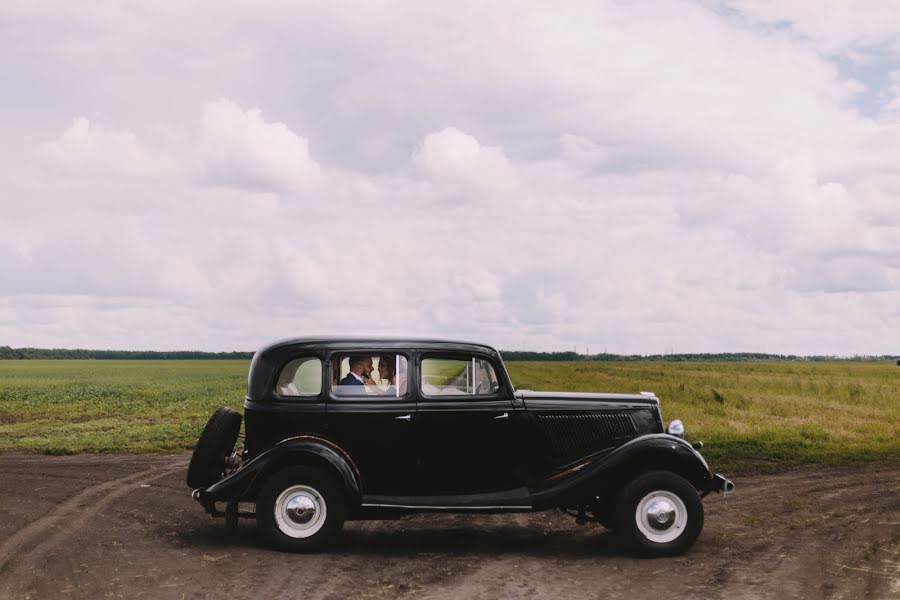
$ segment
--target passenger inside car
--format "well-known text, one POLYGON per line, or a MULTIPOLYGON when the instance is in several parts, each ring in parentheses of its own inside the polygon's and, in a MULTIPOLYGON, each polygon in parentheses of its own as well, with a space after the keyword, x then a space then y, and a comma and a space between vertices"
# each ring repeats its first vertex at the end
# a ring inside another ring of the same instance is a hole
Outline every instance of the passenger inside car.
POLYGON ((332 386, 335 394, 359 396, 364 395, 377 395, 398 397, 407 393, 407 360, 405 356, 394 354, 383 354, 378 356, 366 355, 351 355, 343 357, 334 357, 332 364, 332 386))

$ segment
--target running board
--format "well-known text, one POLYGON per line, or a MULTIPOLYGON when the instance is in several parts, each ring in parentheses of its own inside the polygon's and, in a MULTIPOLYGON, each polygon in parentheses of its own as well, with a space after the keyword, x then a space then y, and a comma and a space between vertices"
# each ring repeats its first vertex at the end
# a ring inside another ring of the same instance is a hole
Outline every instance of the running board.
POLYGON ((496 493, 444 496, 391 496, 363 495, 361 505, 366 508, 387 508, 411 510, 438 511, 507 511, 514 512, 529 511, 533 509, 527 488, 520 488, 496 493))

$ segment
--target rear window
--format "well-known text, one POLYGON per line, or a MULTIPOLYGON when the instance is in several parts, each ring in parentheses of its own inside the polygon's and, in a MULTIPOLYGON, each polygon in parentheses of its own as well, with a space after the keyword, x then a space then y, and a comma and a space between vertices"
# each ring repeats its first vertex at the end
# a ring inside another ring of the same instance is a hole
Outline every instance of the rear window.
POLYGON ((276 384, 276 393, 282 396, 290 397, 309 396, 315 396, 320 394, 322 389, 322 362, 316 357, 304 357, 292 360, 283 367, 276 384))

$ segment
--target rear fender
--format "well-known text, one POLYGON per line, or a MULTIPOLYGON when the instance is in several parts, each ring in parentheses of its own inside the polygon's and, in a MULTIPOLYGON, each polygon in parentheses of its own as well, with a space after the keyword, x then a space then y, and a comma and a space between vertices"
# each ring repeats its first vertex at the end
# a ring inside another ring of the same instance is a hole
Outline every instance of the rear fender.
POLYGON ((329 440, 316 436, 302 435, 283 440, 255 457, 229 476, 201 491, 199 495, 201 500, 224 501, 254 501, 261 487, 270 475, 287 466, 304 465, 318 466, 336 477, 343 485, 351 505, 358 504, 360 500, 361 481, 359 472, 349 455, 341 448, 329 440))
POLYGON ((644 472, 652 470, 667 470, 681 475, 699 490, 705 490, 713 478, 706 461, 686 440, 667 434, 651 434, 636 438, 605 454, 603 452, 588 456, 546 479, 532 491, 532 500, 535 507, 548 507, 572 502, 577 503, 589 497, 617 494, 626 481, 644 472))

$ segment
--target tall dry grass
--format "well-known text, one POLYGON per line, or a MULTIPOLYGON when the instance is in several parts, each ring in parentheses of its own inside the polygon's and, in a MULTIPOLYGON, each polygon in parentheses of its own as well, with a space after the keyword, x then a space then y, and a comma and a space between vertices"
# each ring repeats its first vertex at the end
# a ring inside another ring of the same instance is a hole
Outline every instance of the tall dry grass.
POLYGON ((699 363, 619 362, 526 363, 518 362, 507 365, 515 385, 520 388, 583 391, 654 391, 661 400, 664 420, 678 418, 685 422, 688 439, 705 441, 705 456, 735 470, 764 470, 804 463, 831 463, 900 458, 900 368, 893 363, 817 362, 703 362, 699 363))
MULTIPOLYGON (((778 469, 806 463, 829 464, 900 458, 900 368, 892 363, 798 363, 776 362, 714 363, 614 362, 516 362, 507 365, 516 387, 541 390, 634 392, 648 389, 660 396, 664 419, 683 419, 689 439, 705 441, 704 453, 714 467, 735 472, 778 469)), ((88 451, 173 452, 192 447, 212 409, 223 403, 240 409, 246 389, 248 361, 0 361, 0 449, 23 449, 59 453, 88 451)))

